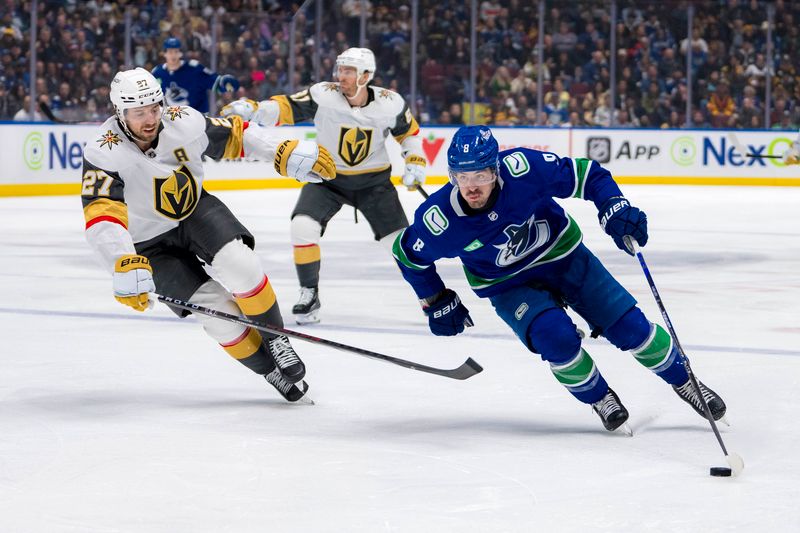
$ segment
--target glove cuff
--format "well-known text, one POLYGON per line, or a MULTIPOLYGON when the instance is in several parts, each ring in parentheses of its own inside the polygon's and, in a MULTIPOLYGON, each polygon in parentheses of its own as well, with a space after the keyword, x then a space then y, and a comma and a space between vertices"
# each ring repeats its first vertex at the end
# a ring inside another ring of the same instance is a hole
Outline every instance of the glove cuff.
POLYGON ((424 167, 428 165, 425 158, 418 155, 412 155, 405 157, 405 164, 412 164, 422 166, 424 167))
POLYGON ((441 299, 450 289, 444 289, 430 296, 425 298, 419 299, 419 301, 424 311, 431 306, 441 299))
POLYGON ((606 200, 599 209, 598 215, 599 223, 605 231, 608 220, 614 216, 617 212, 626 207, 631 207, 629 202, 624 196, 615 196, 606 200))
POLYGON ((124 255, 119 257, 115 263, 115 272, 120 273, 128 272, 132 270, 140 269, 144 269, 152 273, 152 269, 148 258, 140 255, 124 255))

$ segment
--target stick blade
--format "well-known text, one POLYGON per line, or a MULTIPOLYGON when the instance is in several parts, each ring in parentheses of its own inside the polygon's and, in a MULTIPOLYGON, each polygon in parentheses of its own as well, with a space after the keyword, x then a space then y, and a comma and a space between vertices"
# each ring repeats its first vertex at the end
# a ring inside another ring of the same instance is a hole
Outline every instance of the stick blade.
POLYGON ((465 380, 483 371, 483 367, 477 362, 470 357, 461 365, 454 369, 447 371, 447 377, 460 380, 465 380))
POLYGON ((726 459, 731 469, 732 476, 737 476, 741 473, 744 468, 744 463, 742 457, 735 453, 732 452, 726 455, 726 459))

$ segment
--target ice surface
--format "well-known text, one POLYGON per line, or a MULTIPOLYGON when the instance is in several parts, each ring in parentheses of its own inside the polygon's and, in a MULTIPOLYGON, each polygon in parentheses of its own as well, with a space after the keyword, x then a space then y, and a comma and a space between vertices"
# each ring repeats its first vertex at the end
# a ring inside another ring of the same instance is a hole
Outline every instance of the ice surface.
MULTIPOLYGON (((456 339, 430 336, 414 295, 363 219, 356 225, 349 207, 332 220, 322 244, 322 324, 295 329, 429 365, 453 367, 471 355, 485 367, 484 373, 461 383, 298 341, 293 342, 307 364, 314 406, 287 405, 269 385, 228 357, 191 319, 179 321, 163 306, 142 315, 126 309, 111 297, 110 276, 97 267, 83 238, 81 205, 77 197, 0 198, 0 532, 299 532, 800 531, 800 465, 798 461, 800 390, 800 188, 761 188, 627 186, 627 197, 649 214, 650 242, 643 252, 697 375, 726 399, 731 427, 720 427, 728 449, 743 456, 747 467, 739 478, 710 478, 709 467, 727 464, 707 423, 630 357, 603 341, 589 340, 585 345, 630 412, 634 438, 607 433, 590 409, 574 400, 554 379, 545 364, 524 349, 489 306, 469 292, 458 264, 445 261, 438 270, 470 309, 476 326, 456 339)), ((257 238, 257 249, 278 295, 286 320, 297 293, 288 235, 288 217, 297 189, 218 193, 257 238)), ((637 262, 617 249, 599 227, 592 204, 571 199, 564 202, 582 226, 587 243, 640 302, 651 320, 662 321, 637 262)), ((399 189, 409 216, 422 197, 399 189)))

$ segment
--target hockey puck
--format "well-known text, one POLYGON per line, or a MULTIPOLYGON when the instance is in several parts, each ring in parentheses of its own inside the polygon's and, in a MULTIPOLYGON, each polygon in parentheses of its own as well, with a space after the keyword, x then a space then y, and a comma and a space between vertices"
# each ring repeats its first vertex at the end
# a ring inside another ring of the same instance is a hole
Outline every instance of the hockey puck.
POLYGON ((710 467, 710 475, 716 477, 728 477, 732 476, 732 472, 731 468, 727 467, 710 467))

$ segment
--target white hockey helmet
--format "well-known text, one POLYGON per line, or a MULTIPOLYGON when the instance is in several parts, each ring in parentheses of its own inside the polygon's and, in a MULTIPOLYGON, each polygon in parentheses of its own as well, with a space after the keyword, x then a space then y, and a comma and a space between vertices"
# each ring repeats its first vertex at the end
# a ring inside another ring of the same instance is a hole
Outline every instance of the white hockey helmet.
POLYGON ((369 73, 368 83, 373 79, 376 69, 376 63, 374 54, 370 49, 353 47, 346 50, 336 57, 336 68, 342 66, 355 67, 359 76, 365 72, 369 73))
POLYGON ((121 71, 115 75, 110 88, 110 98, 115 110, 116 116, 126 129, 124 110, 156 104, 163 105, 164 97, 161 85, 151 73, 140 67, 131 70, 121 71))

